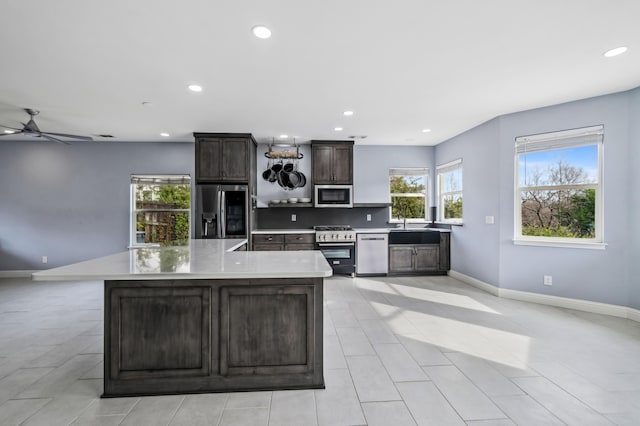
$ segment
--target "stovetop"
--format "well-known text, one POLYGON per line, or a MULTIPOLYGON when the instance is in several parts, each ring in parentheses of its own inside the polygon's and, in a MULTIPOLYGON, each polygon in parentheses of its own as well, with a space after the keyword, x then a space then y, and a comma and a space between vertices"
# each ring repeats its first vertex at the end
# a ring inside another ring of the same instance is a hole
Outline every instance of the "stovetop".
POLYGON ((313 226, 314 230, 319 231, 351 231, 352 227, 349 225, 327 225, 325 226, 313 226))
POLYGON ((316 231, 316 242, 354 242, 356 239, 356 234, 350 225, 328 225, 326 226, 314 226, 314 230, 316 231))

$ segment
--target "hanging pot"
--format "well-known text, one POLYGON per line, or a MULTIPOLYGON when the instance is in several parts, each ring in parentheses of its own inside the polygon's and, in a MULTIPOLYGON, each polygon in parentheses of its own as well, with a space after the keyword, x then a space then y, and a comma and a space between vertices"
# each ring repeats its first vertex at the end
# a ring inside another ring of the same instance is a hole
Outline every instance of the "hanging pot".
POLYGON ((278 183, 281 187, 285 189, 289 189, 289 174, 285 172, 281 171, 277 173, 277 179, 278 183))
POLYGON ((299 173, 296 171, 291 171, 288 175, 289 182, 288 187, 292 189, 299 187, 300 179, 299 173))
POLYGON ((283 166, 282 161, 279 162, 274 164, 273 164, 271 168, 275 173, 279 173, 282 170, 283 166))
POLYGON ((262 176, 264 180, 271 181, 271 177, 276 173, 272 170, 271 166, 272 168, 271 160, 270 162, 269 160, 267 169, 263 171, 262 176))
POLYGON ((300 180, 297 187, 300 188, 304 187, 306 185, 307 179, 306 181, 306 176, 301 172, 298 171, 297 173, 298 173, 300 180))

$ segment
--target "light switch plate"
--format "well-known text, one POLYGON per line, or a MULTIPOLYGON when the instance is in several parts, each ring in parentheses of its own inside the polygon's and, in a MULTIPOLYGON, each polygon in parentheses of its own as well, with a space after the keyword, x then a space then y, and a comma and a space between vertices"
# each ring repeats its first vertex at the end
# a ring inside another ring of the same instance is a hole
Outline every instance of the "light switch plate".
POLYGON ((493 224, 495 223, 495 219, 494 216, 485 216, 485 223, 488 224, 493 224))

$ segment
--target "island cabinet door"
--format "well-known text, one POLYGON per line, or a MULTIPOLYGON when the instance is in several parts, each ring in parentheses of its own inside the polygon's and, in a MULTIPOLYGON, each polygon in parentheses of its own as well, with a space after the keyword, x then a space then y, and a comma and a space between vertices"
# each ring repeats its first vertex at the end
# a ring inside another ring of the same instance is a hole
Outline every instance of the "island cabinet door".
POLYGON ((220 374, 224 376, 255 375, 273 375, 311 373, 320 365, 322 359, 316 360, 315 322, 319 319, 314 317, 314 286, 309 285, 265 286, 222 287, 220 294, 220 374))
POLYGON ((156 379, 160 378, 206 376, 211 373, 211 347, 210 324, 211 287, 152 287, 148 284, 144 287, 111 287, 107 281, 108 312, 106 318, 109 344, 110 350, 105 352, 105 364, 106 381, 138 381, 142 379, 156 379))

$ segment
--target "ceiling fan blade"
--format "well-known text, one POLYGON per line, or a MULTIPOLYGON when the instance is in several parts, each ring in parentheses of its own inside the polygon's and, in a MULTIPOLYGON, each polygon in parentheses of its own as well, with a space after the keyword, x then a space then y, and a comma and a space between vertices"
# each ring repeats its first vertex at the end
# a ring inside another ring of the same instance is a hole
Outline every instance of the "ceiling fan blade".
POLYGON ((46 139, 56 142, 61 143, 67 145, 71 145, 71 143, 61 140, 44 133, 40 133, 39 136, 46 139))
POLYGON ((9 129, 18 131, 22 131, 24 129, 20 129, 4 125, 0 124, 0 128, 1 127, 9 129))
POLYGON ((9 136, 14 136, 19 135, 25 133, 22 131, 15 131, 17 132, 9 133, 0 133, 0 137, 9 136))
POLYGON ((70 134, 58 133, 48 132, 44 132, 44 134, 58 136, 69 138, 71 138, 88 141, 93 141, 93 138, 88 136, 83 136, 70 134))

